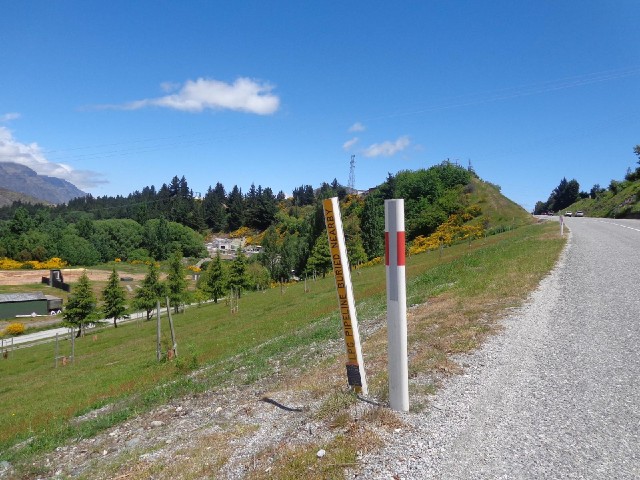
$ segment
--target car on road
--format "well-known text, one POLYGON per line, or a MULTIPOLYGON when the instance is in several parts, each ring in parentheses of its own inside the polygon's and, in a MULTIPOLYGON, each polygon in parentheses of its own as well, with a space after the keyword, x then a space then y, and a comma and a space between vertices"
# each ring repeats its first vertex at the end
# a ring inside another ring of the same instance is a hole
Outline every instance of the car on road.
POLYGON ((565 211, 565 216, 570 217, 572 216, 572 212, 571 211, 567 211, 566 213, 565 211))
POLYGON ((583 211, 576 211, 575 216, 578 217, 583 217, 584 215, 583 211))

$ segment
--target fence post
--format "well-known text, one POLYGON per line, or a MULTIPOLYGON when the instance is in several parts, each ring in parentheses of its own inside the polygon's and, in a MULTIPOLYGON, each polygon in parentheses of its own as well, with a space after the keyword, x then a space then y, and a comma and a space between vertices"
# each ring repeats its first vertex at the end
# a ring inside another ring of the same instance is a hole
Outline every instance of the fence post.
POLYGON ((177 345, 172 317, 170 306, 170 303, 168 295, 166 298, 166 303, 171 334, 172 346, 174 356, 177 357, 178 355, 177 349, 177 345))
POLYGON ((161 314, 160 306, 160 302, 161 301, 157 300, 157 333, 156 337, 157 349, 157 360, 160 361, 161 359, 161 331, 160 312, 161 314))

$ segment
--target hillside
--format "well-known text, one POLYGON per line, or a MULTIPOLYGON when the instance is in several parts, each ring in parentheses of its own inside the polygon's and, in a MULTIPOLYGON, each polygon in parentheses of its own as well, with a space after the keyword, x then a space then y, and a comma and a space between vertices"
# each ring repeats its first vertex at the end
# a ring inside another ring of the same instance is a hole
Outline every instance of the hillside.
POLYGON ((473 189, 470 195, 470 202, 479 204, 482 209, 482 220, 486 222, 486 228, 490 231, 493 229, 499 229, 503 227, 515 227, 529 224, 533 222, 531 215, 522 207, 503 195, 500 191, 500 187, 475 177, 470 180, 473 189))
POLYGON ((55 204, 63 204, 74 198, 86 196, 86 193, 82 191, 68 181, 61 179, 44 175, 40 175, 30 168, 20 164, 8 162, 0 162, 0 188, 3 188, 37 198, 43 202, 55 204))
POLYGON ((363 195, 350 195, 336 182, 322 185, 317 191, 308 185, 294 190, 294 197, 275 196, 270 188, 256 187, 243 195, 236 185, 228 195, 220 184, 209 190, 202 200, 194 199, 185 179, 176 178, 158 190, 149 188, 126 197, 88 197, 57 206, 4 207, 0 212, 0 252, 0 256, 21 262, 58 257, 71 266, 91 266, 119 259, 124 262, 166 260, 174 250, 181 250, 184 256, 201 258, 204 242, 199 234, 214 237, 239 237, 245 245, 261 252, 252 268, 261 285, 269 281, 279 282, 306 275, 326 274, 332 267, 322 212, 322 199, 336 196, 340 199, 350 264, 359 265, 381 258, 384 254, 384 200, 395 198, 405 198, 406 238, 413 253, 441 247, 507 230, 530 223, 532 217, 523 209, 502 195, 499 187, 477 177, 475 173, 447 161, 426 169, 399 172, 363 195))
POLYGON ((29 195, 27 195, 4 188, 0 188, 0 207, 13 205, 13 202, 18 202, 32 204, 46 203, 41 200, 29 195))
MULTIPOLYGON (((611 180, 607 188, 603 188, 598 184, 593 185, 589 192, 580 191, 580 186, 576 178, 569 181, 564 177, 560 183, 551 193, 546 202, 538 201, 535 206, 534 213, 540 215, 550 212, 555 212, 559 214, 566 212, 582 211, 585 215, 593 217, 624 218, 640 218, 640 167, 633 169, 629 167, 623 180, 611 180)), ((640 144, 634 147, 633 151, 636 157, 640 159, 640 144)), ((640 160, 636 161, 640 166, 640 160)))
POLYGON ((610 188, 597 194, 596 198, 589 198, 581 199, 574 203, 565 210, 569 211, 575 211, 580 210, 584 212, 586 216, 597 217, 622 218, 640 218, 640 180, 631 181, 627 180, 620 182, 612 182, 613 190, 610 188))

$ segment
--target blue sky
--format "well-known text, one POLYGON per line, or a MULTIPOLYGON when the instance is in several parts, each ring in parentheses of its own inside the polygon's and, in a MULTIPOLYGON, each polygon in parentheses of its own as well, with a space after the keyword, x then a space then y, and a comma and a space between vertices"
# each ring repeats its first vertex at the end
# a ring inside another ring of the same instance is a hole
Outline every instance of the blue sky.
POLYGON ((640 142, 640 5, 636 0, 570 1, 469 1, 343 2, 260 1, 246 2, 194 1, 0 1, 0 161, 22 162, 40 173, 63 177, 95 196, 122 195, 184 175, 195 193, 221 182, 228 191, 236 184, 246 193, 251 183, 290 193, 297 186, 336 180, 347 185, 351 155, 355 155, 355 188, 366 189, 384 181, 388 173, 429 167, 448 158, 473 167, 483 179, 500 185, 504 194, 529 210, 564 178, 577 178, 583 190, 623 177, 628 167, 636 166, 632 148, 640 142))

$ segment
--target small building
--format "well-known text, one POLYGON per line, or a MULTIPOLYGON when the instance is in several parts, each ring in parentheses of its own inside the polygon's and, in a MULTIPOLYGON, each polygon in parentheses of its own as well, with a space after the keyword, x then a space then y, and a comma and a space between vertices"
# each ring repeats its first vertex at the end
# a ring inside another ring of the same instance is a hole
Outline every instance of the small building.
POLYGON ((42 292, 36 293, 26 293, 0 294, 0 319, 7 319, 16 317, 18 315, 48 315, 48 301, 46 297, 42 292))

